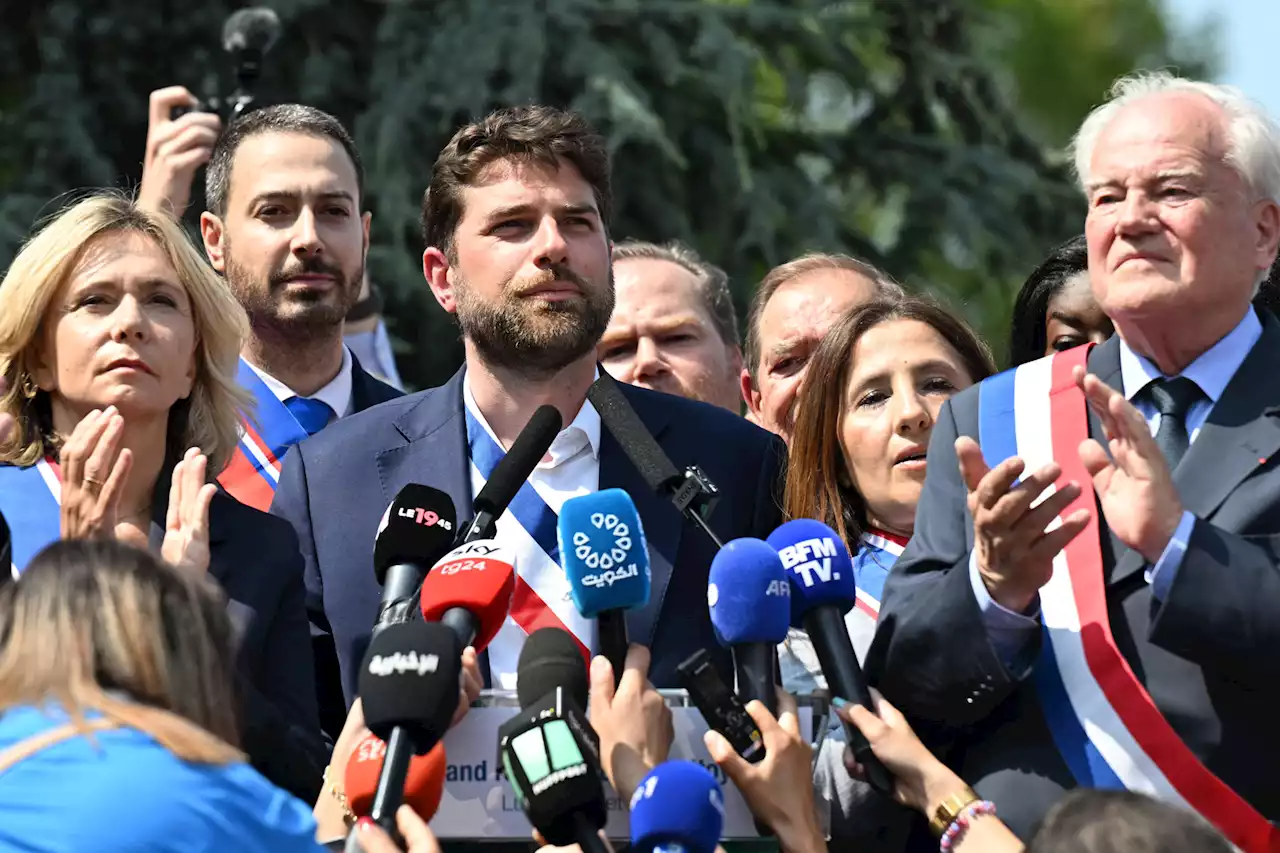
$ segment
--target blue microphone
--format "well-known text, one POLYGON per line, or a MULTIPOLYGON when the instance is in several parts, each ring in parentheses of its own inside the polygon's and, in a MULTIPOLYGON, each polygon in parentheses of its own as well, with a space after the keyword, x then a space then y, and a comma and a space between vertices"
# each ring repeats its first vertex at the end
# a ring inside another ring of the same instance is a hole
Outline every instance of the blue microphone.
POLYGON ((722 791, 714 776, 702 766, 693 762, 672 760, 662 763, 649 772, 637 788, 630 803, 630 835, 632 848, 638 853, 713 853, 718 845, 724 822, 724 800, 722 791))
MULTIPOLYGON (((768 543, 775 548, 789 575, 792 594, 792 625, 805 629, 813 645, 832 696, 860 705, 875 714, 875 706, 843 618, 855 605, 856 583, 850 554, 845 544, 830 527, 813 519, 796 519, 780 526, 768 538, 768 543)), ((893 784, 891 775, 875 756, 865 738, 856 727, 846 724, 845 731, 855 757, 863 767, 872 786, 886 795, 892 795, 893 784)))
POLYGON ((777 552, 765 541, 752 538, 741 538, 728 542, 714 557, 709 572, 708 599, 711 621, 720 644, 731 649, 735 671, 738 695, 746 702, 757 698, 776 717, 778 676, 776 646, 786 638, 792 611, 791 591, 787 574, 777 552))
POLYGON ((597 619, 600 650, 611 663, 617 682, 622 676, 629 642, 624 611, 645 606, 649 601, 651 576, 649 556, 642 526, 634 503, 624 490, 613 488, 570 499, 560 509, 557 529, 559 550, 575 607, 583 617, 597 619))

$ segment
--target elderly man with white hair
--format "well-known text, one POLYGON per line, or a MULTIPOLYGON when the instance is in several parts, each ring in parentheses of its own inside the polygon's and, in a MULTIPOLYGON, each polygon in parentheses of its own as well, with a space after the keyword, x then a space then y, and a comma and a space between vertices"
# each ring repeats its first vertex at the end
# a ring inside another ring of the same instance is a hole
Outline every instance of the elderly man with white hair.
POLYGON ((1250 305, 1280 243, 1280 132, 1260 108, 1233 89, 1156 74, 1124 78, 1083 124, 1074 140, 1076 168, 1089 205, 1086 222, 1091 289, 1118 333, 1102 345, 1080 347, 1006 372, 952 398, 941 412, 929 448, 929 469, 911 542, 889 576, 867 669, 874 684, 937 741, 977 793, 938 803, 935 823, 943 832, 957 815, 990 807, 1024 839, 1047 809, 1070 787, 1129 788, 1196 810, 1245 851, 1280 850, 1280 786, 1275 771, 1280 729, 1274 722, 1280 690, 1280 345, 1280 321, 1250 305))

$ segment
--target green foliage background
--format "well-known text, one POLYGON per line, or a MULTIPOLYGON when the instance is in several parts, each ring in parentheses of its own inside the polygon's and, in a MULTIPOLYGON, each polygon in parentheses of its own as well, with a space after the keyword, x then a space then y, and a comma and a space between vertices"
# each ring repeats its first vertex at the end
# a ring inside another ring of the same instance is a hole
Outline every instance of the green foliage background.
MULTIPOLYGON (((881 265, 912 286, 939 294, 958 306, 1002 351, 1013 293, 1047 249, 1080 229, 1083 209, 1060 152, 1078 122, 1116 76, 1136 68, 1172 65, 1200 77, 1215 68, 1215 39, 1211 29, 1184 43, 1164 24, 1158 0, 581 0, 273 0, 285 33, 266 63, 268 98, 304 101, 335 113, 353 130, 365 160, 374 235, 370 272, 390 298, 389 321, 406 381, 417 388, 443 380, 461 360, 455 332, 422 284, 417 215, 433 157, 458 124, 499 105, 537 101, 579 109, 607 134, 612 147, 617 205, 613 236, 684 240, 730 272, 741 309, 766 269, 806 250, 850 251, 881 265)), ((55 211, 67 192, 94 186, 133 186, 139 178, 149 90, 178 82, 205 96, 228 70, 218 44, 221 23, 240 4, 221 0, 48 0, 0 7, 0 263, 6 264, 38 218, 55 211)))

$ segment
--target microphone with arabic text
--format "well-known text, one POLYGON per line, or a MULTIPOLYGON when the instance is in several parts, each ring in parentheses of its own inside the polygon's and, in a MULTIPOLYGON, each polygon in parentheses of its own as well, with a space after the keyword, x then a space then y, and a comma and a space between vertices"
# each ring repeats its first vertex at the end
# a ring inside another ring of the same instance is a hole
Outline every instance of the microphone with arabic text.
POLYGON ((760 700, 775 718, 778 709, 776 686, 778 682, 777 645, 786 639, 791 617, 792 604, 787 574, 777 552, 765 541, 752 538, 741 538, 728 542, 714 557, 709 571, 708 600, 711 621, 719 642, 731 650, 736 677, 737 694, 743 701, 760 700))
POLYGON ((484 650, 502 626, 509 612, 515 585, 515 557, 513 551, 491 540, 475 540, 458 546, 433 567, 422 582, 420 592, 420 607, 423 618, 429 622, 439 622, 454 631, 462 649, 472 645, 478 653, 484 650))
MULTIPOLYGON (((845 544, 829 526, 812 519, 796 519, 785 523, 770 534, 767 542, 776 549, 789 577, 792 596, 792 625, 807 631, 832 696, 860 705, 875 714, 875 706, 852 644, 844 618, 856 602, 856 586, 851 557, 845 544)), ((844 730, 854 756, 864 769, 869 783, 882 794, 893 796, 893 782, 891 774, 874 754, 867 740, 857 728, 846 723, 844 730)))
POLYGON ((372 638, 361 667, 358 685, 367 728, 387 745, 368 815, 394 838, 399 838, 395 823, 395 811, 403 800, 411 756, 428 754, 445 736, 458 703, 462 650, 453 630, 443 625, 418 621, 408 621, 391 625, 372 638))
POLYGON ((374 565, 376 578, 383 591, 377 618, 373 630, 375 634, 388 625, 407 620, 412 611, 412 602, 428 572, 428 568, 449 551, 456 533, 456 511, 452 499, 441 490, 412 482, 401 489, 384 514, 374 543, 374 565))
POLYGON ((493 539, 496 534, 496 524, 540 461, 544 457, 563 424, 559 411, 552 405, 544 405, 536 410, 511 447, 497 463, 473 502, 473 518, 458 539, 459 544, 479 540, 493 539))
POLYGON ((720 497, 717 487, 698 466, 690 465, 682 472, 677 469, 629 403, 615 379, 602 370, 588 391, 588 399, 599 414, 603 425, 613 437, 647 485, 657 494, 671 501, 683 515, 701 529, 718 549, 723 544, 705 520, 720 497))
POLYGON ((550 846, 580 845, 585 853, 607 853, 608 848, 597 835, 607 820, 607 806, 601 776, 598 738, 584 712, 588 690, 587 667, 572 635, 560 628, 542 628, 530 635, 521 652, 517 669, 517 690, 522 710, 498 728, 499 752, 504 772, 528 818, 550 846))
POLYGON ((633 501, 624 490, 613 488, 570 499, 561 506, 557 530, 559 551, 575 607, 583 617, 597 619, 600 652, 612 663, 616 684, 623 673, 629 642, 625 618, 626 611, 643 607, 648 603, 651 579, 650 561, 641 521, 633 501))
POLYGON ((691 761, 671 760, 658 765, 647 774, 634 793, 630 803, 630 831, 631 849, 638 853, 714 853, 719 843, 724 821, 724 799, 721 787, 712 774, 702 766, 691 761))

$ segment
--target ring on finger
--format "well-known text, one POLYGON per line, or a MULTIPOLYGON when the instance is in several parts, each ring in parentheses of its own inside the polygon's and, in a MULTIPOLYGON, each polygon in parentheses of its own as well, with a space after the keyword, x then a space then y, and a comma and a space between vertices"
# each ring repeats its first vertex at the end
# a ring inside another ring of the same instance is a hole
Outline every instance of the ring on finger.
POLYGON ((86 476, 82 478, 85 483, 93 485, 99 488, 103 487, 106 483, 104 481, 93 478, 86 476))

